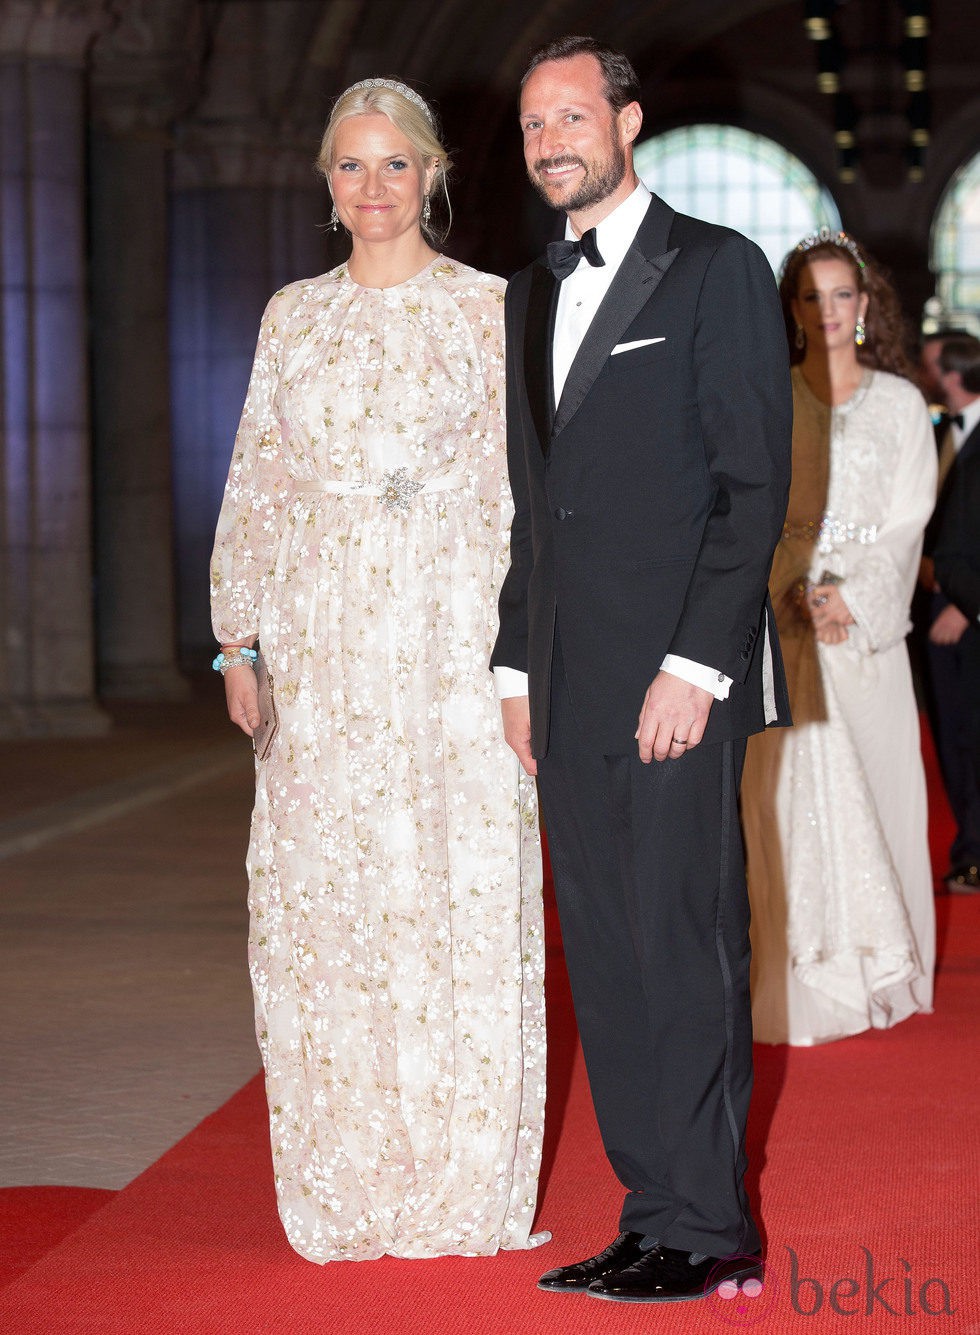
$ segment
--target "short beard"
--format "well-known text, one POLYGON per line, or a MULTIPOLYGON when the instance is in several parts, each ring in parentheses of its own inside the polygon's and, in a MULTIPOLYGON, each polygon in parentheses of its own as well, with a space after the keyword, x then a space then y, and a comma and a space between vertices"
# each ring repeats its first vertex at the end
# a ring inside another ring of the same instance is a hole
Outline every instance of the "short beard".
MULTIPOLYGON (((579 159, 572 159, 585 167, 585 175, 575 194, 559 202, 555 202, 548 193, 547 187, 537 174, 548 160, 542 160, 535 164, 535 174, 530 176, 531 183, 549 206, 562 209, 567 212, 575 212, 591 208, 610 196, 621 184, 627 172, 627 160, 625 150, 617 140, 611 139, 610 155, 599 175, 592 175, 588 166, 579 159)), ((552 161, 560 163, 565 160, 560 156, 552 161)))

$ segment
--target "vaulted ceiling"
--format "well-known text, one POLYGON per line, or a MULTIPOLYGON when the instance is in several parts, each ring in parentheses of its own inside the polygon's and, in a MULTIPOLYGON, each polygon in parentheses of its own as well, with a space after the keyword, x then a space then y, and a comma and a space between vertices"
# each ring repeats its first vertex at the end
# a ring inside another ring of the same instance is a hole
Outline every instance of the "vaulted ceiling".
POLYGON ((143 61, 144 77, 172 102, 178 147, 203 129, 226 127, 264 137, 271 148, 309 160, 333 97, 352 82, 375 74, 407 79, 437 103, 457 162, 455 195, 462 247, 503 248, 519 209, 524 232, 545 227, 524 189, 514 122, 516 90, 528 55, 538 44, 564 32, 588 32, 629 52, 642 78, 647 127, 654 131, 691 120, 717 118, 769 133, 802 158, 831 187, 849 224, 900 249, 899 231, 921 246, 941 190, 957 166, 980 147, 980 63, 972 5, 950 0, 915 6, 899 0, 562 0, 512 3, 507 0, 104 0, 113 17, 96 46, 95 67, 103 90, 135 59, 143 61), (908 170, 910 124, 905 21, 910 10, 931 10, 924 76, 929 139, 921 182, 910 182, 908 170), (841 101, 817 89, 818 52, 803 19, 821 12, 834 27, 840 90, 848 95, 857 166, 852 183, 838 177, 841 101))

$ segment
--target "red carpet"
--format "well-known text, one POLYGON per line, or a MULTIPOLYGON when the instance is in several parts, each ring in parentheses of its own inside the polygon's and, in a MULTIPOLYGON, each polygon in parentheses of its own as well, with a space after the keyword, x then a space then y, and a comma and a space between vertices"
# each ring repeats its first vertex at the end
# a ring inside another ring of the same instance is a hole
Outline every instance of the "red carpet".
POLYGON ((0 1289, 76 1230, 87 1219, 116 1195, 113 1191, 94 1188, 42 1186, 0 1189, 0 1289))
MULTIPOLYGON (((654 1331, 690 1335, 744 1326, 779 1335, 815 1330, 980 1332, 977 1273, 973 1258, 980 1229, 980 1138, 977 1133, 978 999, 980 992, 980 897, 939 898, 941 959, 934 1016, 914 1018, 890 1032, 862 1036, 814 1050, 757 1048, 757 1089, 750 1129, 751 1181, 768 1235, 767 1283, 760 1297, 707 1300, 652 1309, 539 1292, 533 1284, 540 1271, 589 1252, 613 1234, 621 1194, 601 1153, 579 1055, 572 1055, 570 1006, 555 941, 550 948, 552 1059, 545 1175, 539 1226, 551 1229, 556 1241, 540 1250, 475 1260, 309 1264, 290 1252, 276 1219, 261 1084, 255 1079, 121 1193, 85 1193, 74 1219, 61 1198, 59 1223, 44 1236, 23 1237, 27 1267, 0 1295, 0 1330, 8 1334, 217 1335, 352 1333, 363 1335, 597 1335, 654 1331), (109 1200, 86 1219, 84 1209, 109 1200)), ((0 1192, 0 1223, 17 1228, 27 1202, 0 1192)), ((9 1240, 0 1258, 10 1261, 17 1244, 9 1240)))

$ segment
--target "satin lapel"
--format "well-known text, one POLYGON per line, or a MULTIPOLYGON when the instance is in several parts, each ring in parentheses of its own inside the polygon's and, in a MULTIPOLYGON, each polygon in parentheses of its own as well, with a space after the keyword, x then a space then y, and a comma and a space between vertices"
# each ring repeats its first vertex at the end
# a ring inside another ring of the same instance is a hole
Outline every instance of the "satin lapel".
POLYGON ((533 266, 526 315, 524 338, 524 378, 531 414, 543 454, 548 454, 555 408, 552 352, 554 313, 557 303, 558 285, 548 268, 539 263, 533 266))
POLYGON ((554 420, 553 434, 557 435, 568 423, 581 404, 616 344, 648 301, 679 252, 678 247, 648 260, 634 242, 624 259, 592 322, 569 371, 554 420))

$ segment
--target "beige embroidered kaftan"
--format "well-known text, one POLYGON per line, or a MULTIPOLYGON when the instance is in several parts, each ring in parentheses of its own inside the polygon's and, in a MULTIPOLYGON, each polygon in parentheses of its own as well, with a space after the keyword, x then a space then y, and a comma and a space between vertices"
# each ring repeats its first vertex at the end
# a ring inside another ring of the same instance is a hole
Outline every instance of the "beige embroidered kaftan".
POLYGON ((776 550, 770 584, 787 671, 794 727, 749 738, 742 789, 751 912, 753 1028, 757 1041, 808 1045, 895 1023, 931 1007, 935 928, 918 718, 905 639, 924 530, 935 496, 936 458, 930 421, 922 396, 909 382, 883 372, 868 373, 850 401, 832 410, 815 398, 798 368, 794 370, 793 479, 784 538, 776 550), (796 607, 800 581, 825 582, 826 573, 835 577, 855 622, 842 645, 819 644, 796 607))

